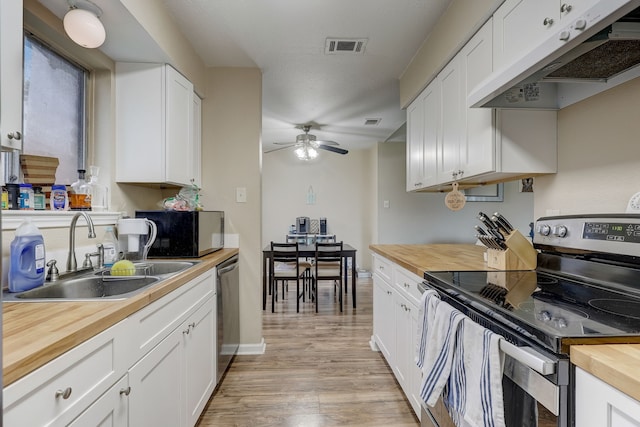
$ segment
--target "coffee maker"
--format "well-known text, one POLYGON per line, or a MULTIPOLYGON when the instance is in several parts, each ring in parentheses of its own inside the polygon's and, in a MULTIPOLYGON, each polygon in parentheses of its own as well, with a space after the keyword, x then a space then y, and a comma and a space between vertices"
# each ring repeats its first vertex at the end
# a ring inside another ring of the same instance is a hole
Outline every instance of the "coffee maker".
POLYGON ((152 221, 146 218, 127 218, 118 220, 117 226, 118 232, 118 242, 124 258, 131 261, 141 261, 146 260, 149 250, 156 238, 157 232, 156 224, 152 221))
POLYGON ((310 232, 310 218, 308 217, 297 217, 296 222, 297 226, 296 228, 297 234, 305 234, 310 232))

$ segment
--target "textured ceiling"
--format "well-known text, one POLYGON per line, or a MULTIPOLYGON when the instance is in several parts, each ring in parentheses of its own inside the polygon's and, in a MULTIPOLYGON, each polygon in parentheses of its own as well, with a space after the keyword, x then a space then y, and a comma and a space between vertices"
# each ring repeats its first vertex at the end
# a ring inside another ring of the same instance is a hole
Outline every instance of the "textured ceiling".
MULTIPOLYGON (((259 67, 263 75, 263 151, 274 149, 273 142, 294 142, 302 124, 313 124, 312 133, 320 140, 332 140, 349 150, 367 148, 390 137, 402 139, 402 127, 407 117, 399 105, 399 78, 439 17, 452 0, 152 0, 164 4, 206 65, 214 67, 259 67), (326 38, 363 38, 368 40, 363 54, 325 54, 326 38), (378 125, 364 125, 366 119, 381 119, 378 125)), ((92 0, 104 9, 102 19, 108 29, 115 24, 118 34, 110 33, 104 50, 108 53, 118 51, 118 44, 145 40, 130 29, 130 20, 117 0, 92 0)), ((65 0, 38 0, 61 17, 68 7, 65 0)), ((142 56, 146 50, 142 48, 138 50, 142 56)), ((334 155, 325 151, 322 155, 334 155)))

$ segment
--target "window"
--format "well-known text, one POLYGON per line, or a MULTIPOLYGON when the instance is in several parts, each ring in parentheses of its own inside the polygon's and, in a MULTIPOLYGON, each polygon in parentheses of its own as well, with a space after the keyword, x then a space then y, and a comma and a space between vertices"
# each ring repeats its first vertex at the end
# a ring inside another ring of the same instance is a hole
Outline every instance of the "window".
POLYGON ((56 183, 70 184, 78 179, 77 169, 85 169, 86 137, 85 113, 86 99, 86 84, 88 77, 88 71, 60 55, 43 43, 29 34, 24 35, 24 69, 23 126, 24 135, 23 152, 28 154, 57 157, 60 161, 56 174, 56 183))

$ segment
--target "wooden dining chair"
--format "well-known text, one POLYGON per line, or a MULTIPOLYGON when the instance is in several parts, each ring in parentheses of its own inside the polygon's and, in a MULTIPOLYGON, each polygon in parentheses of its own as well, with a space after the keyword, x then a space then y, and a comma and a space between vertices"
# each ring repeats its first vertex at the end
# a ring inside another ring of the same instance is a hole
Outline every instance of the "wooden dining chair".
POLYGON ((321 281, 332 281, 335 293, 337 289, 337 294, 339 299, 340 313, 343 309, 342 285, 343 281, 343 258, 342 254, 343 248, 343 242, 325 243, 316 242, 314 262, 314 278, 313 282, 314 296, 316 307, 316 312, 318 312, 318 288, 321 281))
POLYGON ((282 282, 282 294, 283 300, 285 295, 285 289, 288 289, 288 281, 296 280, 296 309, 299 313, 299 303, 301 298, 305 299, 305 289, 311 279, 311 264, 300 260, 298 243, 277 243, 271 242, 271 253, 269 271, 269 290, 271 291, 272 303, 272 312, 274 312, 278 293, 278 281, 282 282), (300 289, 300 280, 303 279, 303 288, 301 293, 300 289))

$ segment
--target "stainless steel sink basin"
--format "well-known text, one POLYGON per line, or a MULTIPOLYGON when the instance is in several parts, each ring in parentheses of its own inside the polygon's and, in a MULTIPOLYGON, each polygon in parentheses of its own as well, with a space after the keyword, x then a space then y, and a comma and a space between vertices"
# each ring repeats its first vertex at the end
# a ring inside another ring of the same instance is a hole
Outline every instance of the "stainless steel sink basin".
POLYGON ((23 300, 44 300, 61 299, 65 300, 110 299, 123 299, 132 295, 127 295, 137 291, 141 291, 145 288, 162 280, 158 277, 151 276, 141 277, 136 276, 119 279, 92 275, 58 282, 20 293, 13 294, 9 294, 9 297, 14 297, 16 301, 23 300))
POLYGON ((150 286, 174 276, 197 263, 197 261, 150 261, 142 263, 136 263, 136 276, 110 276, 108 270, 102 270, 94 273, 90 272, 80 276, 76 274, 44 286, 20 293, 3 292, 3 301, 12 302, 36 302, 43 301, 50 302, 56 300, 64 301, 97 300, 122 300, 138 294, 150 286))

